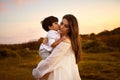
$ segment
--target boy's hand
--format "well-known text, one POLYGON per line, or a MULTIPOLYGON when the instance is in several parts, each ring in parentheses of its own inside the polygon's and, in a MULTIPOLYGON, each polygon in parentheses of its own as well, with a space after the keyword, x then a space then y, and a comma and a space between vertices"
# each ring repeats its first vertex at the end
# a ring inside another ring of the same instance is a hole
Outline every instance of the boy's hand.
POLYGON ((44 38, 43 43, 43 44, 47 45, 48 41, 48 38, 44 38))

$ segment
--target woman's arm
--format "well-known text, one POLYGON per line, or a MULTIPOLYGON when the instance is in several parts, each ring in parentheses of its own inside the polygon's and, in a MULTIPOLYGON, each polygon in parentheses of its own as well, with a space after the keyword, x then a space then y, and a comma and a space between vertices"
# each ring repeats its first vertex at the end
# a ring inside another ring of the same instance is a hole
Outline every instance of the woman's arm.
POLYGON ((44 76, 45 74, 50 72, 54 70, 54 68, 58 67, 56 66, 57 62, 58 64, 60 60, 64 57, 68 50, 71 46, 72 45, 64 42, 62 42, 57 46, 55 47, 50 56, 49 56, 44 60, 43 60, 38 64, 37 69, 36 67, 33 71, 33 76, 36 78, 40 78, 44 76))
POLYGON ((51 46, 51 47, 55 48, 59 43, 65 40, 65 38, 63 37, 53 43, 51 46))

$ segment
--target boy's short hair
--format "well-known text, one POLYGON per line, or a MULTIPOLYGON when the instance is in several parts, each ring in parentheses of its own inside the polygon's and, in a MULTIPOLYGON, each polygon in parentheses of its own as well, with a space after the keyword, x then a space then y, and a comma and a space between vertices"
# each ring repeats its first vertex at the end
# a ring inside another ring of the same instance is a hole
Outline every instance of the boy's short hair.
POLYGON ((52 26, 52 23, 57 22, 58 22, 58 18, 53 16, 48 16, 50 17, 46 17, 42 22, 41 20, 42 27, 45 31, 49 31, 49 26, 52 26))

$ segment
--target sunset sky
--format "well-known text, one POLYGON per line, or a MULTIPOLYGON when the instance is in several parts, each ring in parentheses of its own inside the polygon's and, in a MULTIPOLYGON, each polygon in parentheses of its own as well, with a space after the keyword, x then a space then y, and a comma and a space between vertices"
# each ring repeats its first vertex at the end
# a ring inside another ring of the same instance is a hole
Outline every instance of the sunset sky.
POLYGON ((120 0, 0 0, 0 44, 11 44, 27 42, 33 40, 37 40, 41 37, 43 37, 47 34, 46 33, 42 28, 40 22, 42 20, 46 17, 53 15, 59 18, 59 23, 61 20, 63 15, 64 16, 66 14, 72 14, 76 16, 78 20, 80 29, 80 34, 85 34, 96 33, 96 34, 104 30, 111 30, 115 28, 120 27, 120 0))

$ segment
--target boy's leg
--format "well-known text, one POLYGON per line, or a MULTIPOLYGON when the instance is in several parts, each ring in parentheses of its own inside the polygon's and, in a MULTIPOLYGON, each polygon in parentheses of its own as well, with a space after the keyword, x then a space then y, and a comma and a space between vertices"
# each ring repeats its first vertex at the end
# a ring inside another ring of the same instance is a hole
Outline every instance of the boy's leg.
POLYGON ((50 54, 50 52, 44 49, 43 49, 39 51, 39 55, 40 55, 42 59, 46 59, 50 54))

